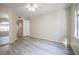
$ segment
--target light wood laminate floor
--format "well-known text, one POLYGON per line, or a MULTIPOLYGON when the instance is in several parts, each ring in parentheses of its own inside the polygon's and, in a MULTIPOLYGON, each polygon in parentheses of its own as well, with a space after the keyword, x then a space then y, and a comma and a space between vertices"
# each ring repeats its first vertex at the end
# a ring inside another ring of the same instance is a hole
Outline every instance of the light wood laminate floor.
POLYGON ((11 54, 16 55, 64 55, 73 54, 72 51, 73 50, 70 50, 67 48, 61 43, 50 41, 42 39, 38 39, 30 37, 26 37, 23 39, 20 38, 10 45, 10 54, 13 55, 11 54))

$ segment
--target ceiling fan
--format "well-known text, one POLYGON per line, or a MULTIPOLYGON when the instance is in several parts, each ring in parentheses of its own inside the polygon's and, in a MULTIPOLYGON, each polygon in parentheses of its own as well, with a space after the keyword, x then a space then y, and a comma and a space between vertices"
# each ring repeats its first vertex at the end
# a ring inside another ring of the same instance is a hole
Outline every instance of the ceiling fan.
POLYGON ((25 7, 30 11, 35 12, 39 7, 39 5, 34 3, 30 3, 25 7))

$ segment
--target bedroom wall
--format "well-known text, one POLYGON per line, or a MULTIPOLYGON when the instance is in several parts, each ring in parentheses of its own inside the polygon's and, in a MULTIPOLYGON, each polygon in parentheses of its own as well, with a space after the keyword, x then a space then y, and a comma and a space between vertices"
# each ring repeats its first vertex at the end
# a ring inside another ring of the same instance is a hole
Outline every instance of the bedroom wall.
POLYGON ((66 21, 67 23, 66 19, 67 21, 66 13, 66 9, 60 9, 58 10, 57 10, 53 12, 47 14, 41 15, 39 15, 35 17, 31 17, 30 20, 30 35, 33 37, 37 38, 44 39, 52 41, 54 41, 58 42, 63 43, 63 42, 65 39, 67 35, 67 27, 66 29, 67 26, 66 21))

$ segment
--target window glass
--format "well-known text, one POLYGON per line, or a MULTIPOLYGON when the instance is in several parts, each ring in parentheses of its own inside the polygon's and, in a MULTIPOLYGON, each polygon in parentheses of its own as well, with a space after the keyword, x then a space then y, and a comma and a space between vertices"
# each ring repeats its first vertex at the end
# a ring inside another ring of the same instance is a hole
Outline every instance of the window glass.
POLYGON ((0 31, 9 31, 9 22, 1 22, 0 25, 0 31))

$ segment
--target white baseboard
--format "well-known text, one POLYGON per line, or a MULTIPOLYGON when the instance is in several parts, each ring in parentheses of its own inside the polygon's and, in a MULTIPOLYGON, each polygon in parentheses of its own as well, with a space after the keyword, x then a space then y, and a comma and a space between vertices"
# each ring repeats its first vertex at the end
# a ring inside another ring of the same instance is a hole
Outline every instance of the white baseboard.
MULTIPOLYGON (((52 40, 47 39, 43 39, 44 40, 55 42, 63 44, 63 43, 52 40)), ((29 37, 37 39, 41 39, 42 41, 42 39, 43 38, 32 37, 34 36, 29 36, 29 37)))

